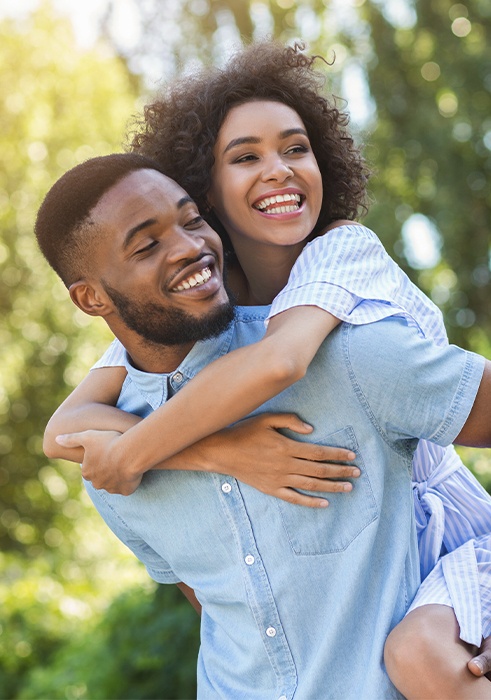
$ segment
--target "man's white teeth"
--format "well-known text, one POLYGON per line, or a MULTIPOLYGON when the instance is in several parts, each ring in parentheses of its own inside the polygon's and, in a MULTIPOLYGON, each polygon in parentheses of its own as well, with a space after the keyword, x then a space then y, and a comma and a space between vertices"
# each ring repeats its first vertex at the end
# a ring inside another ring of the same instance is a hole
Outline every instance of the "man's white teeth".
POLYGON ((202 272, 197 273, 190 277, 185 280, 176 287, 175 287, 174 291, 181 291, 189 289, 193 287, 202 285, 210 279, 212 274, 210 269, 211 268, 207 267, 200 271, 202 272))
POLYGON ((263 212, 269 208, 268 213, 280 213, 293 212, 298 210, 299 205, 301 198, 299 194, 287 194, 280 195, 275 195, 271 197, 267 197, 256 204, 255 207, 263 212), (288 204, 284 205, 285 202, 293 202, 293 204, 288 204), (282 206, 271 206, 279 203, 282 206))

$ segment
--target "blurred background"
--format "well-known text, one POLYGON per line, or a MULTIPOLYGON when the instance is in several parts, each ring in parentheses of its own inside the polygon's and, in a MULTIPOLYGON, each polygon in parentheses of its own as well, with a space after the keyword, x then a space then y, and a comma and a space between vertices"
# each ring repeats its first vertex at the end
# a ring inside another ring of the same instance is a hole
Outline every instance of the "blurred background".
MULTIPOLYGON (((392 256, 443 310, 451 341, 491 357, 490 251, 491 235, 491 2, 485 0, 298 0, 68 0, 47 2, 0 0, 0 311, 0 698, 94 700, 192 699, 199 628, 196 614, 173 587, 156 586, 99 520, 81 489, 78 465, 46 460, 42 451, 42 432, 50 415, 111 341, 105 325, 74 310, 63 287, 36 250, 32 224, 43 194, 60 174, 85 158, 121 150, 128 122, 176 71, 190 71, 202 61, 223 62, 240 41, 267 35, 289 42, 303 38, 309 50, 336 62, 325 70, 330 91, 346 100, 354 131, 373 169, 372 207, 364 222, 376 231, 392 256)), ((462 456, 488 489, 491 485, 491 451, 461 450, 462 456)))

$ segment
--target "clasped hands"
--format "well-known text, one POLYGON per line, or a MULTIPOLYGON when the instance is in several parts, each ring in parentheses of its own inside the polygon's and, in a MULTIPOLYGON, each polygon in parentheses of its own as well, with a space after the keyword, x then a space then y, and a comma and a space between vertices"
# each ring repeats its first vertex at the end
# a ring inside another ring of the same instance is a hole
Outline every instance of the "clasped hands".
POLYGON ((81 472, 84 479, 91 482, 95 489, 104 489, 109 493, 125 495, 130 495, 136 490, 142 480, 142 473, 136 474, 131 470, 131 466, 121 457, 118 443, 122 436, 122 432, 101 430, 88 430, 80 432, 61 435, 56 438, 57 443, 67 448, 83 447, 84 451, 84 457, 81 467, 81 472))

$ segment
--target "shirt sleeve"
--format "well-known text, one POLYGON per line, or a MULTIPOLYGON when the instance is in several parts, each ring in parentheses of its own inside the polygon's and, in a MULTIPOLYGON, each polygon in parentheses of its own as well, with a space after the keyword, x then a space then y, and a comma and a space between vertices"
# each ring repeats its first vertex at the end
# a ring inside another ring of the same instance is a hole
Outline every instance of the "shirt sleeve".
POLYGON ((329 312, 341 320, 356 325, 370 323, 395 315, 403 316, 410 325, 414 326, 423 337, 431 338, 440 344, 448 343, 441 312, 410 280, 388 254, 375 233, 362 225, 353 224, 340 226, 315 239, 305 247, 292 269, 287 285, 274 300, 267 320, 279 313, 295 306, 315 305, 329 312))
POLYGON ((117 338, 115 339, 102 356, 91 368, 91 370, 105 367, 122 366, 126 366, 125 360, 126 356, 126 351, 124 347, 117 338))
MULTIPOLYGON (((181 579, 175 575, 168 563, 137 534, 132 529, 119 514, 112 508, 105 491, 95 489, 90 482, 84 480, 85 487, 94 505, 108 526, 123 544, 129 548, 144 565, 150 577, 159 583, 168 584, 178 583, 181 579)), ((126 495, 119 498, 128 498, 126 495)))
POLYGON ((344 331, 348 339, 345 348, 345 355, 352 384, 358 399, 377 430, 389 444, 393 445, 400 441, 422 437, 444 447, 454 442, 464 425, 472 408, 481 382, 485 361, 483 357, 453 345, 439 346, 430 340, 422 339, 413 328, 409 328, 402 319, 388 318, 374 325, 356 326, 346 325, 344 331))

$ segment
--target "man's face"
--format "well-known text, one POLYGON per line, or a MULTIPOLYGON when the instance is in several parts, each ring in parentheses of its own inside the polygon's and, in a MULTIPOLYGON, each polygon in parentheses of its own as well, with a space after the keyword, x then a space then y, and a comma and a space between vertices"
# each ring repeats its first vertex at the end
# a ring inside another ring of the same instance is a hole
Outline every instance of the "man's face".
POLYGON ((223 261, 221 240, 200 216, 195 204, 177 184, 157 171, 144 169, 135 171, 124 178, 106 193, 91 212, 91 217, 104 232, 94 264, 94 272, 115 307, 115 312, 127 327, 149 342, 166 345, 180 345, 216 335, 228 325, 233 317, 233 309, 223 283, 223 261))

